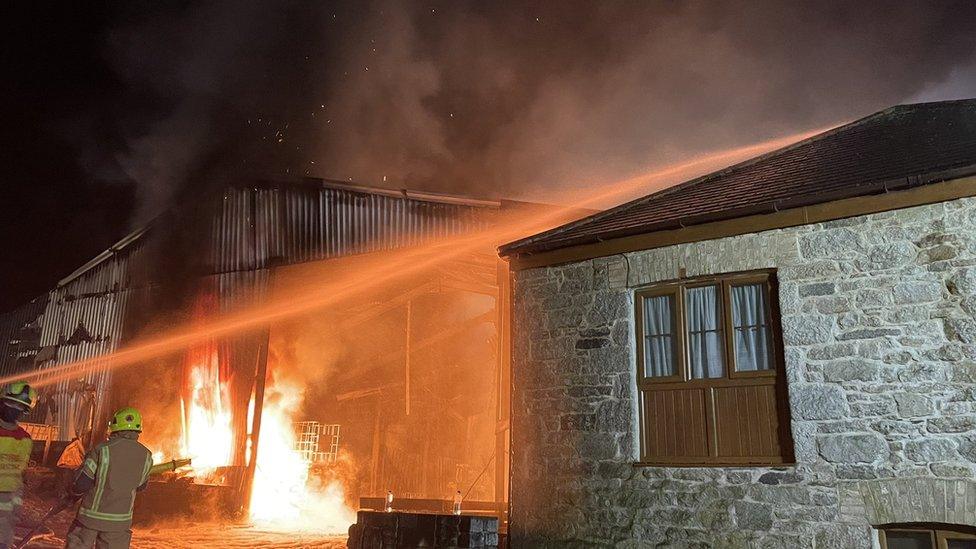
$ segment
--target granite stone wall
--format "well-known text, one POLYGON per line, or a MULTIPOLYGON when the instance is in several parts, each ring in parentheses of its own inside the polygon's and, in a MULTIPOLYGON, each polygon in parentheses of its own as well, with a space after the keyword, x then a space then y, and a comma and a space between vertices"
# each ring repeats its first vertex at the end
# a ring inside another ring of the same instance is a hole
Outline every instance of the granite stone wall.
POLYGON ((819 224, 668 247, 516 273, 514 289, 511 532, 513 547, 872 547, 873 525, 896 522, 976 524, 976 199, 960 200, 819 224), (633 309, 633 289, 664 280, 762 268, 777 268, 796 465, 776 468, 682 468, 634 467, 638 451, 633 309))

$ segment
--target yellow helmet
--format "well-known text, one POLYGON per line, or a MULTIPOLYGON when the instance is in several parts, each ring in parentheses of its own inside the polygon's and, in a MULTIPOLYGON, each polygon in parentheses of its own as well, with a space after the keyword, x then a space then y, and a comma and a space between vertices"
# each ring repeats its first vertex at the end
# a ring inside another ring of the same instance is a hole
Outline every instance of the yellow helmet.
POLYGON ((32 410, 36 403, 38 395, 37 391, 26 382, 21 381, 11 383, 4 387, 2 395, 0 395, 0 399, 14 403, 26 411, 32 410))
POLYGON ((142 420, 141 413, 133 407, 126 407, 115 412, 112 419, 109 423, 109 431, 112 433, 123 431, 131 431, 142 432, 142 420))

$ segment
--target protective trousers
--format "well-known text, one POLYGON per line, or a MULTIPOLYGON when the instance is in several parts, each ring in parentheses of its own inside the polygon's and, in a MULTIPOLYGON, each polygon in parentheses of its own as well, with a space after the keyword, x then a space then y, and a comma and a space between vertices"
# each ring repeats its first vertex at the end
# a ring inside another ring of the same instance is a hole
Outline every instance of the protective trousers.
POLYGON ((14 530, 17 520, 16 516, 20 501, 20 497, 17 493, 5 492, 0 492, 0 548, 6 549, 13 544, 14 530))
POLYGON ((118 549, 127 549, 130 547, 131 535, 131 530, 117 531, 108 532, 95 530, 84 526, 75 520, 69 529, 66 539, 66 549, 118 549))

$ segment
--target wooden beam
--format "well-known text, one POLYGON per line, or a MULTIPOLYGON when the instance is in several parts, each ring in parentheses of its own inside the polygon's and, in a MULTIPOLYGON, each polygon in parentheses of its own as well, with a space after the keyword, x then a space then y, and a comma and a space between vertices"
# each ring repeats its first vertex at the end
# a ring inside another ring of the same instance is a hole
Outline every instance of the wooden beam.
POLYGON ((260 436, 262 413, 266 382, 269 339, 269 330, 265 328, 257 355, 254 389, 254 407, 251 430, 251 446, 249 459, 245 469, 244 477, 241 487, 243 491, 241 495, 241 510, 244 517, 248 516, 250 507, 253 482, 256 469, 257 456, 260 436))
POLYGON ((411 397, 410 393, 411 389, 410 383, 411 341, 412 301, 408 300, 406 304, 405 335, 404 370, 405 398, 405 415, 410 416, 410 403, 411 397))
POLYGON ((380 416, 382 401, 378 393, 375 405, 371 457, 370 484, 370 493, 374 495, 377 494, 377 480, 379 464, 380 446, 380 416))
POLYGON ((715 239, 835 220, 976 196, 976 177, 971 176, 903 190, 839 200, 765 214, 754 215, 679 228, 605 240, 601 242, 574 246, 533 254, 519 255, 511 258, 510 265, 513 270, 521 270, 546 266, 552 266, 619 254, 674 245, 715 239))
POLYGON ((395 388, 401 386, 402 382, 396 382, 369 388, 350 391, 336 395, 336 400, 339 402, 367 397, 381 393, 385 390, 395 388))
POLYGON ((369 308, 362 312, 351 316, 342 323, 339 328, 340 330, 352 328, 362 323, 377 317, 385 313, 396 309, 402 306, 409 301, 423 294, 436 292, 440 285, 438 281, 434 280, 406 292, 400 294, 395 297, 373 307, 369 308))

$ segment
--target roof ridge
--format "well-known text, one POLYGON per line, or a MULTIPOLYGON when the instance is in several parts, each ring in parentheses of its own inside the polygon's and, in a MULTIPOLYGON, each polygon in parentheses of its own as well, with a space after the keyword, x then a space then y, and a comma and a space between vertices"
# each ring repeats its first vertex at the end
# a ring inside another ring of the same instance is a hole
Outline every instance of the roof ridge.
POLYGON ((917 109, 921 107, 928 108, 938 108, 952 106, 959 106, 959 104, 972 104, 972 106, 976 107, 976 98, 961 98, 957 99, 950 99, 946 100, 906 103, 900 104, 890 108, 893 109, 917 109))

